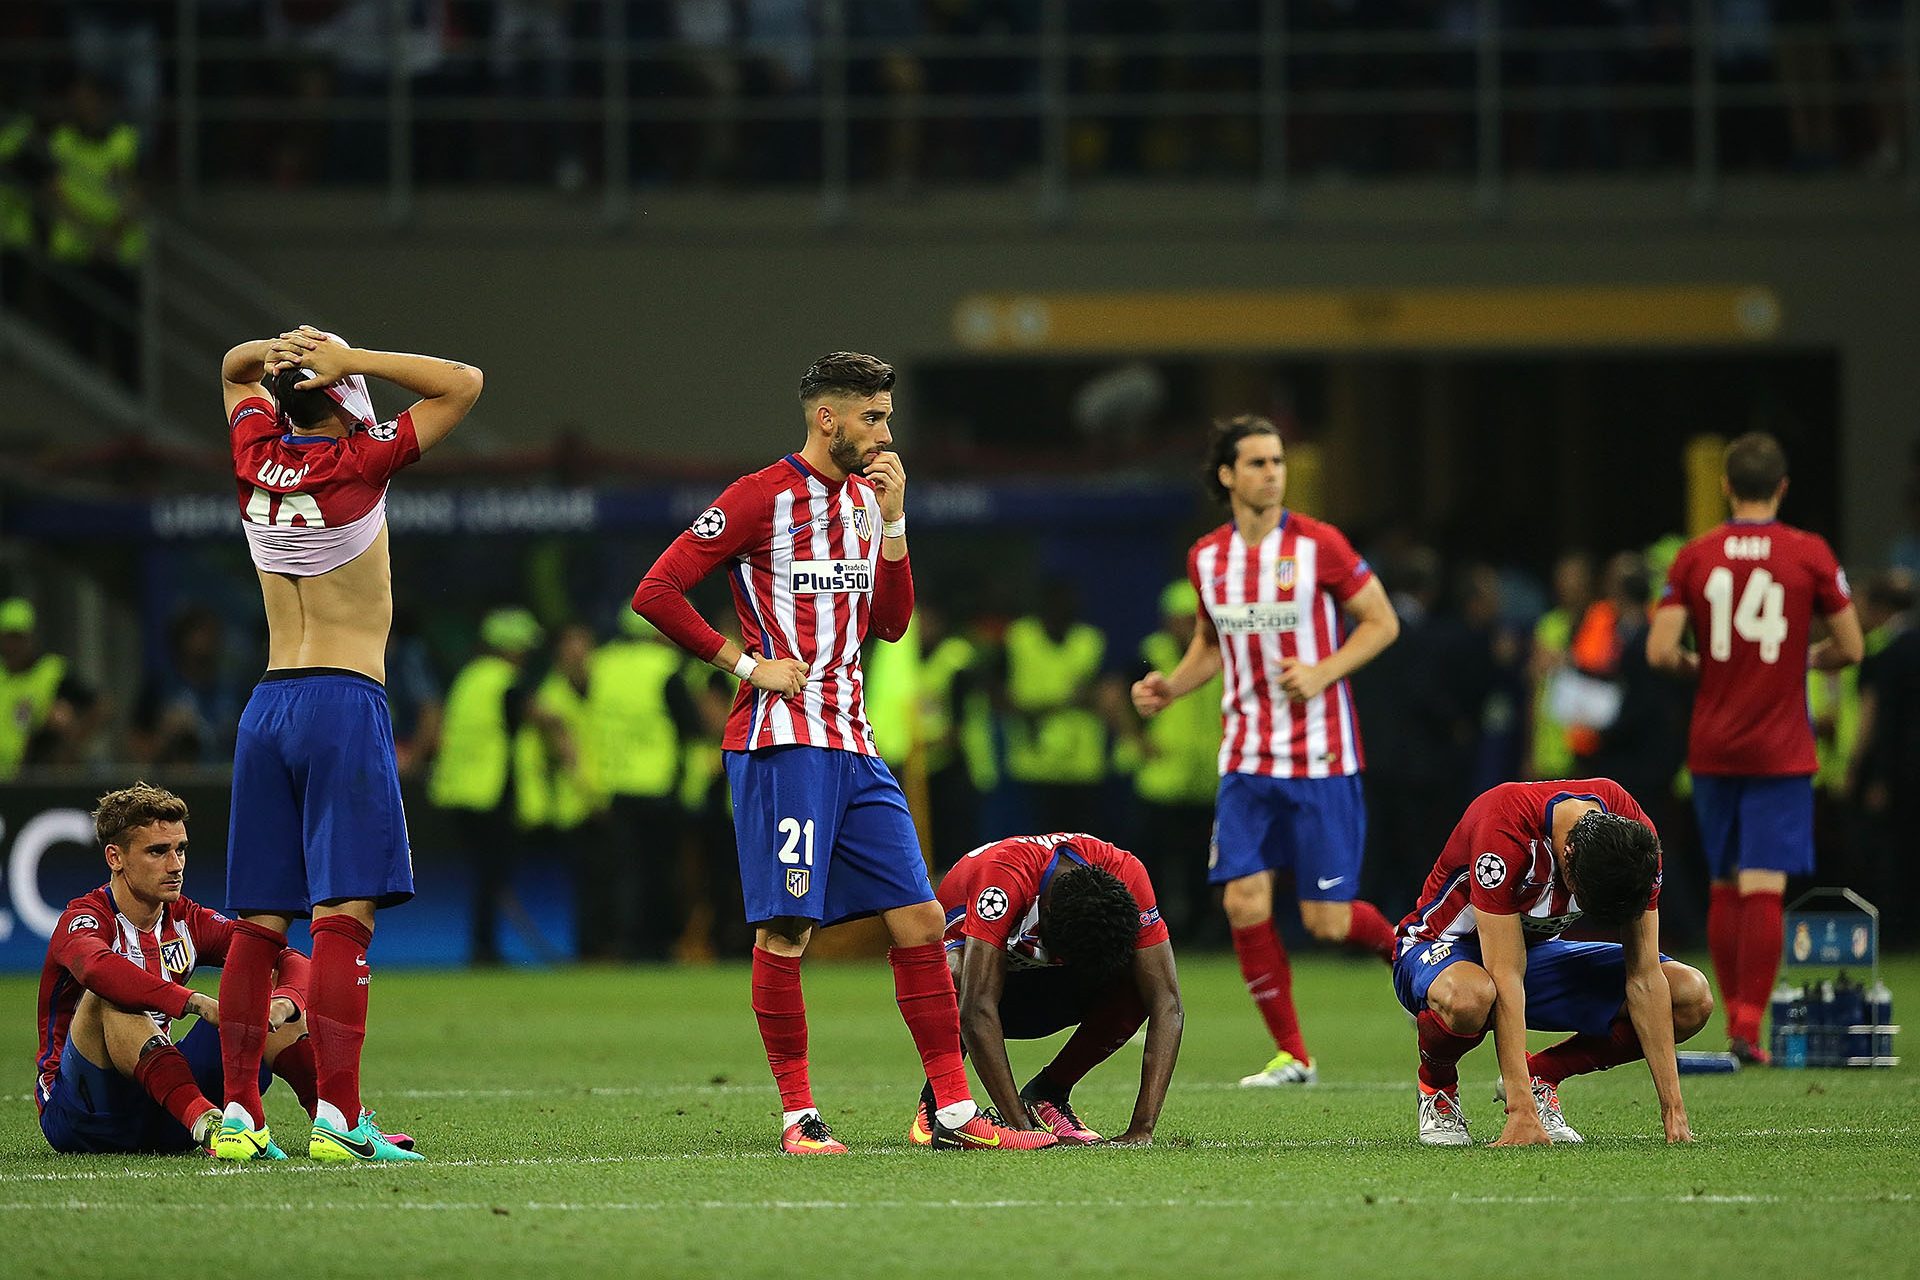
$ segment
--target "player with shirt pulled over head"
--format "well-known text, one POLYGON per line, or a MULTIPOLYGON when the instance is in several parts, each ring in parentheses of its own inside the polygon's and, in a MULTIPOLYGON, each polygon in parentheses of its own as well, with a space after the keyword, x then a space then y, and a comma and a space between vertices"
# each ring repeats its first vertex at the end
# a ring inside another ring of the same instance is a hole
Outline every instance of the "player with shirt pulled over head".
POLYGON ((214 1155, 229 1160, 255 1159, 270 1145, 256 1082, 268 1025, 269 974, 291 917, 312 915, 311 1033, 319 1065, 319 1104, 307 1150, 316 1159, 347 1162, 419 1159, 385 1139, 361 1106, 359 1073, 368 1005, 368 960, 375 910, 413 897, 412 868, 384 679, 393 605, 385 503, 389 479, 444 439, 471 409, 483 386, 480 371, 448 359, 356 349, 304 325, 281 336, 238 345, 226 355, 221 370, 242 523, 259 579, 269 628, 268 668, 243 711, 235 750, 227 889, 229 912, 239 917, 221 984, 221 1040, 227 1104, 214 1155), (381 377, 422 398, 390 423, 376 421, 365 378, 381 377))
POLYGON ((1692 775, 1694 806, 1712 881, 1708 921, 1709 950, 1727 1016, 1730 1050, 1743 1062, 1766 1065, 1771 1059, 1760 1043, 1761 1023, 1778 969, 1783 940, 1782 901, 1788 877, 1814 871, 1814 775, 1818 766, 1807 700, 1806 669, 1837 670, 1861 661, 1865 643, 1845 576, 1824 538, 1780 522, 1777 515, 1788 486, 1786 455, 1772 435, 1754 432, 1732 441, 1726 449, 1722 486, 1730 507, 1730 520, 1685 545, 1672 564, 1647 637, 1647 658, 1652 667, 1699 679, 1689 729, 1688 767, 1692 775), (1816 617, 1829 633, 1819 644, 1810 643, 1816 617), (1681 640, 1690 623, 1698 651, 1684 651, 1681 640))
POLYGON ((1493 1032, 1508 1120, 1495 1146, 1583 1141, 1563 1117, 1556 1089, 1565 1078, 1645 1058, 1651 1071, 1668 1142, 1692 1141, 1680 1088, 1675 1047, 1705 1025, 1714 1004, 1703 974, 1659 953, 1660 844, 1653 826, 1634 799, 1612 779, 1502 783, 1470 804, 1423 885, 1418 905, 1398 926, 1393 981, 1396 996, 1416 1021, 1419 1051, 1418 1136, 1428 1146, 1472 1143, 1458 1095, 1458 1059, 1493 1032), (1620 933, 1621 942, 1571 942, 1559 936, 1576 922, 1620 933), (1528 1029, 1576 1033, 1538 1054, 1525 1049, 1528 1029))
POLYGON ((1303 923, 1316 940, 1358 947, 1391 962, 1393 928, 1375 906, 1357 898, 1366 826, 1359 725, 1347 678, 1395 641, 1400 624, 1382 585, 1337 528, 1285 508, 1286 467, 1279 432, 1264 418, 1243 416, 1216 424, 1210 447, 1208 485, 1230 507, 1232 519, 1196 542, 1188 554, 1188 576, 1200 599, 1193 640, 1172 672, 1152 672, 1132 687, 1134 707, 1147 718, 1224 672, 1222 699, 1224 725, 1209 880, 1219 886, 1246 985, 1275 1043, 1275 1057, 1239 1083, 1251 1087, 1313 1084, 1319 1076, 1298 1024, 1287 954, 1272 921, 1276 874, 1291 872, 1303 923), (1343 636, 1342 612, 1353 625, 1343 636))
POLYGON ((799 383, 807 437, 801 450, 731 484, 656 561, 635 590, 632 608, 688 652, 741 680, 723 740, 746 913, 757 929, 752 956, 752 1004, 783 1106, 781 1148, 791 1154, 844 1154, 813 1101, 800 962, 816 925, 878 913, 889 931, 897 1000, 936 1095, 933 1144, 939 1148, 1027 1149, 1054 1144, 1053 1136, 996 1125, 971 1099, 962 1058, 956 999, 941 941, 944 925, 902 790, 877 753, 863 709, 860 646, 870 632, 889 642, 901 639, 912 617, 913 587, 905 531, 903 466, 891 447, 893 369, 870 355, 838 351, 815 362, 799 383), (738 646, 713 629, 684 598, 700 580, 725 565, 744 639, 738 646))
MULTIPOLYGON (((968 853, 942 879, 938 893, 947 918, 945 944, 959 994, 963 1036, 976 1071, 1008 1124, 1017 1129, 1042 1128, 1065 1143, 1087 1145, 1104 1139, 1081 1121, 1069 1100, 1072 1087, 1147 1025, 1139 1091, 1129 1126, 1113 1143, 1149 1146, 1177 1060, 1184 1016, 1171 944, 1146 868, 1132 853, 1083 833, 1008 837, 968 853), (1023 1087, 1016 1087, 1005 1041, 1043 1038, 1070 1027, 1074 1031, 1051 1061, 1023 1087)), ((931 1096, 924 1094, 909 1135, 917 1146, 931 1142, 931 1096)))
MULTIPOLYGON (((211 1147, 223 1116, 209 1097, 221 1094, 220 1007, 214 998, 185 985, 198 967, 225 963, 237 924, 183 895, 188 840, 186 803, 174 794, 142 782, 101 796, 92 818, 111 876, 106 884, 68 903, 52 932, 42 973, 37 1020, 41 1032, 34 1097, 47 1143, 59 1153, 178 1153, 211 1147), (176 1041, 173 1023, 191 1013, 201 1020, 176 1041)), ((302 1014, 309 973, 308 958, 284 946, 273 959, 265 1062, 293 1087, 310 1114, 316 1104, 316 1065, 302 1014)), ((255 1083, 264 1091, 271 1075, 262 1068, 255 1083)), ((269 1143, 265 1158, 286 1158, 269 1143)))

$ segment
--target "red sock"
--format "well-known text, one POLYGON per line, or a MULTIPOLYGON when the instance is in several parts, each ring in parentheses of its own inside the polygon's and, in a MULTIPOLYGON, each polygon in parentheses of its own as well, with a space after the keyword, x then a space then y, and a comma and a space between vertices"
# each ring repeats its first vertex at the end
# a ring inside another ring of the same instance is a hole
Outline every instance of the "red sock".
POLYGON ((1396 941, 1395 929, 1372 903, 1356 899, 1351 903, 1350 928, 1344 943, 1372 952, 1389 965, 1393 963, 1396 941))
POLYGON ((1569 1076, 1603 1070, 1642 1058, 1645 1054, 1630 1020, 1625 1016, 1615 1019, 1606 1035, 1586 1033, 1574 1035, 1528 1058, 1529 1074, 1556 1086, 1569 1076))
POLYGON ((1129 976, 1114 995, 1103 1000, 1076 1029, 1042 1073, 1046 1080, 1060 1089, 1063 1094, 1130 1040, 1146 1019, 1147 1012, 1129 976))
POLYGON ((1484 1040, 1488 1029, 1465 1035, 1453 1031, 1430 1009, 1424 1009, 1418 1016, 1416 1022, 1420 1058, 1419 1081, 1428 1088, 1436 1090, 1458 1088, 1457 1064, 1460 1058, 1484 1040))
POLYGON ((317 1097, 335 1107, 350 1127, 358 1125, 361 1108, 359 1071, 366 1032, 370 976, 366 953, 372 937, 371 930, 349 915, 335 914, 313 921, 310 928, 313 940, 308 1018, 316 1063, 317 1097))
POLYGON ((921 1057, 926 1077, 934 1092, 936 1109, 972 1100, 963 1062, 956 992, 943 945, 938 941, 917 946, 890 948, 888 955, 894 972, 897 1003, 921 1057))
POLYGON ((264 1123, 265 1115, 259 1091, 260 1066, 266 1040, 274 965, 285 945, 285 935, 250 921, 236 921, 222 969, 218 996, 221 1012, 219 1031, 226 1102, 242 1105, 256 1125, 264 1123))
POLYGON ((198 1118, 213 1106, 200 1089, 190 1065, 178 1048, 169 1043, 142 1053, 134 1070, 134 1080, 190 1133, 198 1118))
POLYGON ((1248 991, 1265 1021, 1277 1047, 1303 1062, 1309 1062, 1291 993, 1290 965, 1272 920, 1232 930, 1234 946, 1248 991))
POLYGON ((752 1004, 770 1067, 779 1091, 784 1112, 801 1110, 814 1107, 808 1071, 808 1028, 801 984, 801 958, 780 956, 755 946, 752 952, 752 1004))
POLYGON ((1730 1026, 1730 1034, 1758 1043, 1762 1016, 1768 1006, 1780 963, 1783 937, 1782 895, 1770 892, 1753 892, 1741 895, 1738 974, 1734 991, 1738 1001, 1739 1027, 1730 1026))
POLYGON ((278 1054, 271 1065, 273 1073, 287 1082, 310 1117, 316 1115, 318 1095, 317 1064, 311 1034, 301 1037, 278 1054))
POLYGON ((1741 900, 1737 884, 1729 882, 1712 884, 1707 925, 1708 942, 1711 961, 1730 1036, 1739 1034, 1733 1029, 1740 1025, 1739 946, 1742 913, 1741 900))

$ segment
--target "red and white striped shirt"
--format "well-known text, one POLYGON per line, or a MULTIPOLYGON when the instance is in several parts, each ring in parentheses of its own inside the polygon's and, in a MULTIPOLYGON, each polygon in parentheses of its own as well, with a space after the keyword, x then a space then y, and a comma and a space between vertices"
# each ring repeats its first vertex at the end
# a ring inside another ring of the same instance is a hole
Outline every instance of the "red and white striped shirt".
POLYGON ((809 668, 804 693, 789 699, 741 683, 722 742, 727 751, 797 744, 877 755, 863 705, 860 648, 870 630, 887 642, 901 638, 911 617, 914 593, 908 560, 889 562, 881 557, 880 511, 874 487, 859 475, 834 484, 793 454, 780 461, 733 483, 669 546, 639 585, 632 606, 678 645, 709 661, 725 641, 684 601, 686 592, 724 561, 727 565, 745 650, 759 658, 802 660, 809 668))
POLYGON ((1372 580, 1373 572, 1338 529, 1290 510, 1257 546, 1248 546, 1232 520, 1198 540, 1189 552, 1188 574, 1201 600, 1201 623, 1217 634, 1223 665, 1223 734, 1218 770, 1286 778, 1321 778, 1355 774, 1365 766, 1358 722, 1348 682, 1341 679, 1304 703, 1293 702, 1280 688, 1283 658, 1315 663, 1331 655, 1343 640, 1340 606, 1372 580))

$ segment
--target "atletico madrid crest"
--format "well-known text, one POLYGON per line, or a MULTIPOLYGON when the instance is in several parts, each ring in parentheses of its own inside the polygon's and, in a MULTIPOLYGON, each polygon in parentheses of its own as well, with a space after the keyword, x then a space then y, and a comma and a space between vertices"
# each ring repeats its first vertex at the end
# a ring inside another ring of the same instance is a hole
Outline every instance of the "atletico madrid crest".
POLYGON ((863 542, 868 541, 871 535, 871 520, 869 510, 865 505, 854 507, 852 515, 853 528, 858 539, 863 542))
POLYGON ((1297 565, 1294 557, 1283 557, 1277 560, 1275 571, 1275 584, 1279 591, 1288 592, 1293 590, 1297 577, 1297 565))
POLYGON ((193 963, 193 953, 187 940, 182 937, 162 942, 161 953, 163 967, 167 973, 183 975, 191 970, 193 963))
POLYGON ((796 868, 787 870, 786 877, 786 888, 790 895, 796 898, 803 898, 807 895, 810 885, 810 874, 809 870, 796 868))

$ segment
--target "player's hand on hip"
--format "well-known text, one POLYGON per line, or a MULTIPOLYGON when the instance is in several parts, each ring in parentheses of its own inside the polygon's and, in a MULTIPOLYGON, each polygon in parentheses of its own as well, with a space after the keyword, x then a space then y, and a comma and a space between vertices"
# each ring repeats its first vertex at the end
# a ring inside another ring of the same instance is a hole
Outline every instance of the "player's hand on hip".
POLYGON ((1296 658, 1282 658, 1279 687, 1291 700, 1303 702, 1311 699, 1323 691, 1330 682, 1316 663, 1309 663, 1296 658))
POLYGON ((1165 675, 1155 670, 1131 686, 1131 697, 1134 707, 1143 718, 1149 718, 1161 711, 1173 700, 1170 685, 1165 675))
POLYGON ((217 1027, 220 1022, 220 1014, 218 1002, 215 997, 196 991, 190 995, 186 1011, 195 1014, 205 1021, 217 1027))
POLYGON ((756 688, 776 693, 784 697, 797 696, 803 692, 807 682, 808 664, 795 659, 765 659, 758 662, 749 675, 749 682, 756 688))
POLYGON ((880 453, 867 467, 865 476, 874 485, 878 499, 882 521, 894 521, 904 517, 904 490, 906 482, 904 471, 899 454, 890 450, 880 453))
POLYGON ((1694 1140, 1689 1121, 1684 1109, 1678 1109, 1662 1116, 1667 1143, 1690 1143, 1694 1140))
POLYGON ((1526 1097, 1524 1106, 1510 1113, 1500 1136, 1489 1145, 1496 1147, 1512 1147, 1536 1145, 1550 1145, 1551 1141, 1541 1124, 1529 1093, 1526 1097))

